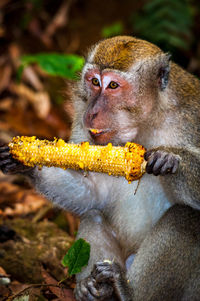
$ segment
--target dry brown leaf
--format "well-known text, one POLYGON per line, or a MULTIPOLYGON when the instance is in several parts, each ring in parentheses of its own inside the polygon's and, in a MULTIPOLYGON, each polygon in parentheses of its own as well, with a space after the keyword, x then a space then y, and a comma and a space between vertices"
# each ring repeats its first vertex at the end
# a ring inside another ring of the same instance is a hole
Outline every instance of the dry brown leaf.
POLYGON ((8 277, 8 276, 5 270, 0 266, 0 275, 3 276, 8 277))
POLYGON ((69 234, 73 237, 74 237, 76 232, 78 228, 79 223, 79 219, 69 212, 65 212, 65 216, 66 214, 67 221, 69 225, 69 234))
POLYGON ((0 110, 2 111, 6 111, 10 110, 13 103, 13 99, 11 97, 7 97, 0 100, 0 110))
POLYGON ((20 62, 19 57, 20 59, 21 51, 19 45, 15 43, 13 43, 9 45, 9 49, 8 50, 11 60, 13 64, 16 69, 19 67, 20 62))
POLYGON ((7 286, 3 285, 0 285, 0 300, 8 300, 6 298, 10 296, 10 290, 7 286))
MULTIPOLYGON (((73 291, 70 289, 65 288, 61 287, 58 286, 58 287, 49 286, 49 288, 52 292, 54 294, 60 299, 58 300, 65 301, 75 301, 75 298, 73 294, 73 291)), ((42 275, 44 279, 46 284, 58 284, 57 280, 54 279, 47 271, 42 268, 42 275)))
POLYGON ((2 130, 6 130, 6 131, 10 129, 10 124, 6 123, 8 122, 0 121, 0 128, 2 132, 2 130))
POLYGON ((18 190, 19 189, 18 186, 11 183, 5 182, 1 182, 0 185, 0 196, 1 198, 2 194, 6 195, 7 194, 16 193, 18 190))
POLYGON ((27 82, 33 86, 31 87, 34 87, 37 91, 41 91, 44 90, 44 87, 37 74, 32 66, 27 66, 25 69, 24 67, 23 74, 22 78, 27 82))
POLYGON ((47 92, 43 91, 39 92, 35 92, 25 85, 23 84, 21 84, 17 85, 13 83, 10 85, 10 89, 14 94, 15 92, 18 96, 23 97, 29 101, 32 105, 35 110, 37 116, 42 119, 45 119, 49 113, 51 108, 51 104, 49 95, 47 92))
POLYGON ((13 294, 17 294, 22 291, 28 287, 30 286, 27 284, 23 284, 17 281, 12 281, 11 285, 9 286, 13 294))
POLYGON ((5 210, 3 210, 4 215, 8 216, 25 215, 30 213, 35 212, 43 206, 47 204, 47 200, 42 197, 43 196, 38 195, 35 193, 29 194, 29 192, 26 196, 26 193, 22 191, 17 191, 19 192, 15 194, 16 199, 16 203, 13 204, 12 207, 6 207, 5 210))
POLYGON ((67 25, 68 21, 68 18, 69 10, 73 1, 74 0, 69 0, 67 1, 63 1, 63 2, 55 15, 51 20, 49 24, 44 32, 41 36, 42 41, 48 46, 50 46, 52 43, 51 37, 54 35, 57 30, 58 29, 63 27, 67 25))
POLYGON ((1 214, 5 215, 6 216, 23 215, 34 212, 41 208, 43 206, 47 204, 47 200, 43 197, 35 192, 35 191, 31 189, 26 189, 20 187, 20 186, 4 181, 6 182, 0 182, 0 194, 1 214))
POLYGON ((11 66, 7 64, 7 65, 4 66, 0 71, 0 93, 8 87, 11 79, 12 71, 12 70, 11 66))

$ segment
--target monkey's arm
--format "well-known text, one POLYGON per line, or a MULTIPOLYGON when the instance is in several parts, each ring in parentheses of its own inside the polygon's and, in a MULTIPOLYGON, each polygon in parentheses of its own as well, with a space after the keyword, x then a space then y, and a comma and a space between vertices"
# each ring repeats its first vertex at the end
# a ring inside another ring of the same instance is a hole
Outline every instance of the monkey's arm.
POLYGON ((12 156, 9 152, 9 148, 6 146, 0 146, 0 169, 5 173, 13 174, 18 173, 23 173, 30 179, 32 183, 38 191, 46 196, 50 200, 55 204, 65 209, 75 213, 79 215, 93 207, 95 202, 100 205, 101 202, 98 202, 98 198, 94 183, 88 177, 84 177, 83 173, 71 170, 63 170, 59 168, 49 168, 43 167, 40 171, 37 167, 33 168, 27 167, 22 164, 16 160, 12 158, 12 156))
POLYGON ((150 150, 146 152, 145 157, 147 161, 146 171, 151 174, 158 175, 167 175, 167 176, 162 179, 163 184, 169 187, 173 193, 175 199, 171 201, 187 204, 196 209, 200 209, 200 192, 199 188, 200 180, 200 150, 194 147, 190 148, 174 148, 161 147, 159 148, 150 150), (173 174, 173 176, 168 175, 169 174, 173 174))

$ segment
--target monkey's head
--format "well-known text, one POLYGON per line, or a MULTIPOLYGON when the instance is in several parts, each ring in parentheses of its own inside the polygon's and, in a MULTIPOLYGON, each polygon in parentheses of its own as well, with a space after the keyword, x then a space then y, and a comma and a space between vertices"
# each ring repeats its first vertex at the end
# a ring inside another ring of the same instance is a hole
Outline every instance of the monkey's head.
POLYGON ((83 117, 83 125, 93 142, 97 144, 107 144, 109 141, 116 145, 135 140, 140 131, 155 113, 155 109, 158 105, 160 93, 164 93, 167 86, 169 70, 169 55, 164 53, 156 46, 148 42, 131 37, 119 36, 99 42, 90 52, 82 73, 82 85, 84 93, 83 99, 86 103, 87 108, 83 117))

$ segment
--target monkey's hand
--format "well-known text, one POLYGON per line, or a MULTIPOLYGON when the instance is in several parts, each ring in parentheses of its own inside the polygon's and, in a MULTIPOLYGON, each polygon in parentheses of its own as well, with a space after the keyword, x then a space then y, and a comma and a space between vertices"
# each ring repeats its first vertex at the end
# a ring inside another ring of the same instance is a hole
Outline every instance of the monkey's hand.
POLYGON ((147 162, 146 168, 146 172, 150 174, 154 174, 156 176, 160 175, 173 174, 178 170, 179 165, 180 161, 180 157, 179 156, 169 152, 162 150, 150 150, 145 153, 144 157, 147 162))
POLYGON ((26 172, 32 169, 31 167, 24 166, 23 164, 13 158, 9 151, 9 147, 3 144, 0 144, 0 169, 3 173, 7 174, 11 174, 22 173, 26 172))
POLYGON ((77 301, 84 301, 91 300, 89 301, 102 300, 111 300, 110 297, 112 296, 113 292, 113 287, 108 283, 104 282, 100 282, 98 283, 94 277, 92 275, 78 282, 76 285, 75 292, 74 290, 75 296, 77 301))

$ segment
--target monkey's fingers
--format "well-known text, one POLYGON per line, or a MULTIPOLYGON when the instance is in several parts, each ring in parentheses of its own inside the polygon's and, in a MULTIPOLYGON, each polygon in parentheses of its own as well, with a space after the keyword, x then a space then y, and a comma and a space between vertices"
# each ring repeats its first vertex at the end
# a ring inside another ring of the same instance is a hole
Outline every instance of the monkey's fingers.
POLYGON ((13 158, 9 151, 9 147, 4 144, 0 144, 0 170, 5 174, 14 174, 25 171, 30 170, 30 167, 25 166, 21 163, 13 158))
POLYGON ((9 147, 6 145, 2 143, 0 143, 0 162, 3 160, 11 157, 11 155, 9 151, 9 147))
POLYGON ((150 174, 154 174, 155 176, 160 175, 172 174, 176 172, 178 168, 179 164, 179 157, 172 153, 168 153, 168 152, 161 150, 152 151, 154 150, 146 152, 145 156, 144 156, 147 161, 146 170, 146 172, 150 174))
POLYGON ((5 153, 9 154, 9 147, 5 145, 0 145, 0 157, 2 153, 3 154, 5 153))
POLYGON ((168 160, 167 161, 162 167, 161 170, 161 175, 165 175, 170 173, 171 174, 175 174, 177 172, 179 164, 179 160, 176 158, 171 158, 171 161, 170 159, 168 160))

